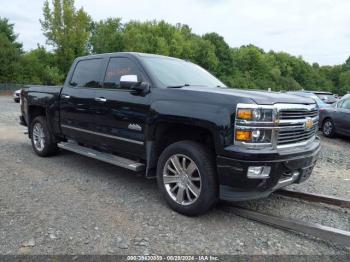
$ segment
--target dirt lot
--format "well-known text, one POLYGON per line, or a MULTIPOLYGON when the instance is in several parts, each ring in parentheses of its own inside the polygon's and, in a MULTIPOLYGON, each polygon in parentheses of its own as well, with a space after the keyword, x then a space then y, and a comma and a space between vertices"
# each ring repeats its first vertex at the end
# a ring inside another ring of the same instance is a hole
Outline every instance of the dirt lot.
MULTIPOLYGON (((205 215, 197 218, 189 218, 178 214, 167 208, 157 190, 155 180, 149 180, 114 166, 71 153, 62 151, 59 155, 49 158, 38 158, 32 151, 30 142, 23 132, 25 128, 18 125, 19 105, 14 103, 10 97, 0 96, 0 254, 198 254, 350 254, 350 250, 318 239, 277 229, 247 220, 225 212, 219 207, 205 215)), ((331 139, 322 138, 323 147, 320 159, 313 175, 306 183, 290 187, 295 189, 350 198, 350 139, 331 139)), ((241 204, 271 214, 277 214, 335 227, 350 231, 350 210, 299 201, 273 195, 266 199, 241 204)))

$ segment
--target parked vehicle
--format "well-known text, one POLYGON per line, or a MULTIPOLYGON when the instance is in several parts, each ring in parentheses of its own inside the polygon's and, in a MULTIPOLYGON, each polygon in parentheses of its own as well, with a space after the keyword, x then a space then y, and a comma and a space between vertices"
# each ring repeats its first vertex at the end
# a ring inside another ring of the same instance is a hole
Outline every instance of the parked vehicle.
POLYGON ((27 125, 34 152, 43 157, 55 154, 59 148, 68 150, 138 172, 143 172, 147 178, 157 178, 159 189, 170 207, 184 215, 199 215, 210 209, 219 200, 239 201, 265 197, 275 190, 293 183, 301 183, 309 177, 317 159, 320 147, 320 140, 316 135, 318 123, 318 107, 312 99, 271 92, 230 89, 208 72, 193 63, 169 57, 135 53, 114 53, 82 57, 75 60, 62 87, 30 86, 23 92, 21 122, 27 125))
POLYGON ((338 101, 337 97, 330 92, 318 91, 312 91, 312 93, 316 95, 324 102, 328 104, 332 104, 338 101))
POLYGON ((344 135, 350 137, 350 95, 345 95, 342 99, 332 105, 331 107, 320 110, 320 121, 322 129, 323 134, 328 137, 333 137, 339 134, 344 135))
POLYGON ((14 93, 13 91, 13 96, 14 102, 19 103, 20 102, 20 98, 21 90, 22 89, 16 90, 14 93))
POLYGON ((331 105, 324 102, 316 95, 314 93, 302 91, 292 91, 287 93, 303 97, 308 97, 314 99, 319 108, 331 107, 329 106, 331 105))

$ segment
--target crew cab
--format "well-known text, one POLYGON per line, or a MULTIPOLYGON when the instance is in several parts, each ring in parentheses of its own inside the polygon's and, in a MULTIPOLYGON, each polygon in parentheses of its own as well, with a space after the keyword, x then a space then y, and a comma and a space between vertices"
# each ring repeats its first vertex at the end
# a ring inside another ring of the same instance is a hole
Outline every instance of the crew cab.
POLYGON ((212 208, 219 199, 230 201, 241 201, 265 197, 281 187, 305 181, 310 175, 317 159, 320 148, 320 141, 316 133, 318 129, 318 108, 313 99, 272 92, 240 90, 228 88, 219 80, 202 68, 190 62, 170 57, 137 53, 112 53, 80 57, 74 61, 63 86, 58 87, 44 86, 29 86, 22 91, 21 123, 28 126, 28 133, 35 153, 42 157, 56 154, 59 148, 68 150, 137 172, 141 172, 148 178, 156 178, 159 189, 169 206, 176 211, 189 216, 199 215, 212 208))

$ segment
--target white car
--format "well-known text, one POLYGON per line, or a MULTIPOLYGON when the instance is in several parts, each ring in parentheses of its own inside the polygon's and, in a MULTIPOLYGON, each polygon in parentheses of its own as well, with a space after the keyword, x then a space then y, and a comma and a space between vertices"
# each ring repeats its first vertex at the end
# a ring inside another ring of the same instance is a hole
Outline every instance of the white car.
POLYGON ((20 101, 20 97, 21 89, 17 90, 13 93, 13 96, 14 102, 19 103, 20 101))

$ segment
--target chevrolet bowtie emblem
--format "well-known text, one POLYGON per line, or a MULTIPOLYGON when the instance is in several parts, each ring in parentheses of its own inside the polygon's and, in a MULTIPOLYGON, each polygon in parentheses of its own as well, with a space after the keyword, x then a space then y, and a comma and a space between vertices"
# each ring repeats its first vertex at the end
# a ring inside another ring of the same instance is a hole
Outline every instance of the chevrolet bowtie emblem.
POLYGON ((308 130, 312 128, 313 126, 313 120, 310 118, 308 118, 305 123, 305 128, 308 130))

